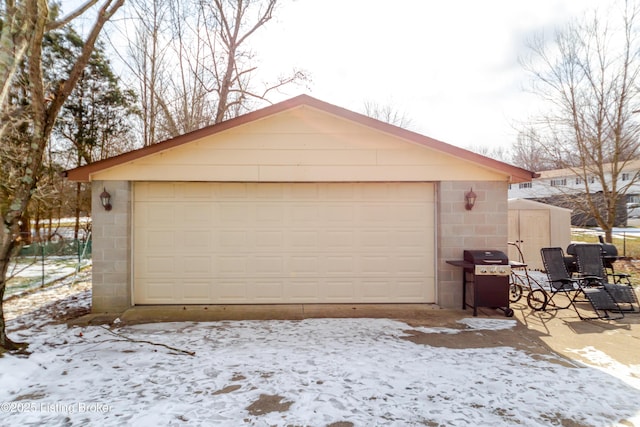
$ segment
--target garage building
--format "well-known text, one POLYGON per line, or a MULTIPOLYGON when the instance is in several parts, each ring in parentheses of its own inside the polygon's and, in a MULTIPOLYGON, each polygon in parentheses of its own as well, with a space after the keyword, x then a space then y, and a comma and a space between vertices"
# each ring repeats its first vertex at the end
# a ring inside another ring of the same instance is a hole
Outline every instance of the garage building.
POLYGON ((93 183, 93 312, 119 312, 138 305, 206 305, 403 303, 432 304, 458 308, 461 301, 461 272, 445 260, 461 258, 463 249, 491 248, 507 252, 508 216, 507 191, 509 183, 532 180, 533 173, 303 95, 257 111, 163 142, 65 172, 69 180, 93 183), (105 211, 98 196, 105 190, 111 197, 112 209, 105 211), (465 209, 465 195, 472 190, 478 197, 472 210, 465 209))

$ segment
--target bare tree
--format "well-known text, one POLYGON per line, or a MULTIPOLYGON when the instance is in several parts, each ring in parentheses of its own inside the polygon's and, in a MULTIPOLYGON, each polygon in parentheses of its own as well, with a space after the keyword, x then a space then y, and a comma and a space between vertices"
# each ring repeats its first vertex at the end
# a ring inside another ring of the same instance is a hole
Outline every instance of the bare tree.
POLYGON ((252 75, 258 67, 252 65, 253 53, 245 46, 248 39, 257 31, 272 19, 278 0, 214 0, 210 3, 201 2, 200 19, 217 30, 215 35, 207 34, 206 45, 211 56, 213 67, 207 70, 215 77, 216 86, 208 88, 217 94, 218 100, 214 122, 217 123, 251 109, 251 101, 268 102, 269 93, 289 84, 306 80, 305 72, 294 70, 288 75, 280 76, 276 81, 262 84, 259 89, 252 82, 252 75), (214 59, 223 52, 218 61, 214 59))
POLYGON ((254 109, 257 103, 269 103, 269 97, 272 92, 292 83, 305 81, 307 77, 304 72, 295 70, 271 82, 256 82, 257 67, 254 54, 248 46, 248 40, 272 19, 278 0, 214 0, 210 1, 188 0, 155 0, 148 2, 137 0, 136 8, 146 6, 146 12, 135 15, 137 21, 135 41, 129 47, 129 58, 124 59, 139 82, 144 115, 145 143, 149 144, 165 138, 171 137, 231 118, 254 109))
POLYGON ((489 157, 505 162, 510 162, 510 157, 509 151, 506 147, 500 146, 472 146, 467 148, 468 150, 480 154, 484 156, 489 157))
POLYGON ((389 123, 402 128, 410 128, 413 124, 412 119, 405 113, 396 109, 388 104, 382 105, 374 101, 367 100, 364 104, 364 114, 368 116, 384 122, 389 123))
MULTIPOLYGON (((7 173, 15 178, 9 183, 3 183, 5 193, 0 207, 3 223, 0 232, 0 302, 3 298, 6 285, 7 270, 12 252, 16 246, 19 233, 19 222, 26 211, 43 169, 43 163, 47 146, 57 117, 64 103, 76 85, 91 55, 98 37, 105 24, 122 5, 125 0, 105 0, 97 10, 95 21, 88 31, 79 55, 68 70, 67 75, 54 86, 46 86, 43 74, 43 41, 49 31, 67 23, 96 2, 91 0, 77 11, 60 21, 52 21, 49 7, 46 0, 27 0, 21 3, 9 0, 2 2, 3 22, 15 18, 25 23, 19 30, 20 37, 16 38, 11 34, 5 36, 5 31, 13 31, 7 26, 2 26, 3 53, 19 51, 22 56, 14 70, 11 64, 2 66, 0 73, 4 79, 3 85, 10 81, 7 95, 0 99, 0 117, 10 118, 7 128, 20 128, 29 135, 28 141, 21 148, 22 156, 18 159, 1 159, 3 167, 16 164, 17 169, 7 173), (29 105, 15 105, 10 102, 10 93, 16 86, 17 69, 24 61, 26 73, 26 85, 30 100, 29 105), (25 48, 23 37, 28 40, 25 48)), ((22 347, 10 340, 6 333, 3 307, 0 303, 0 348, 14 349, 22 347)), ((0 142, 4 143, 4 133, 0 133, 0 142)), ((0 154, 7 153, 3 149, 0 154)))
POLYGON ((90 0, 81 5, 78 9, 59 20, 49 20, 46 14, 49 10, 46 0, 27 0, 23 1, 5 0, 0 3, 0 21, 3 25, 0 29, 0 108, 2 112, 0 116, 0 138, 14 117, 4 111, 16 74, 21 63, 28 54, 29 50, 33 43, 33 37, 41 31, 49 31, 64 26, 96 4, 98 0, 90 0))
POLYGON ((167 61, 166 57, 170 47, 170 35, 166 35, 166 24, 169 20, 169 0, 134 0, 130 3, 133 16, 128 20, 135 22, 133 35, 129 39, 134 41, 128 47, 127 58, 122 58, 137 81, 140 104, 142 127, 142 139, 145 146, 149 145, 162 138, 166 135, 158 135, 158 123, 160 107, 158 99, 162 97, 161 89, 163 85, 161 81, 162 77, 161 71, 167 61))
POLYGON ((640 47, 637 30, 639 8, 630 2, 623 2, 620 9, 613 8, 610 15, 597 12, 556 32, 552 44, 540 37, 530 44, 532 55, 525 65, 534 77, 534 90, 546 103, 546 112, 535 124, 541 138, 539 148, 557 164, 572 171, 581 181, 588 210, 603 230, 607 241, 611 241, 612 229, 616 220, 616 208, 628 189, 640 179, 637 173, 621 185, 621 175, 629 162, 637 158, 640 150, 640 126, 633 114, 638 108, 640 58, 637 54, 640 47))
POLYGON ((518 137, 516 141, 511 148, 511 162, 515 165, 531 171, 540 171, 561 168, 563 167, 562 163, 556 163, 553 156, 549 156, 546 151, 540 149, 540 137, 534 128, 529 128, 524 131, 519 132, 518 137))

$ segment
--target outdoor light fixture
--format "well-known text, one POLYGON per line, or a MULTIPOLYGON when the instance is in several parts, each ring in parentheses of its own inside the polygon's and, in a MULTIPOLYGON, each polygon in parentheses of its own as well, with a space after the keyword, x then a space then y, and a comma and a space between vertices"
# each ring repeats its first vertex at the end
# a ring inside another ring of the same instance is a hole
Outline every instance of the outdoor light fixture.
POLYGON ((103 207, 106 211, 110 211, 112 209, 111 200, 111 196, 106 190, 106 188, 103 188, 103 192, 100 195, 100 200, 103 207))
POLYGON ((466 192, 464 196, 465 198, 465 209, 468 210, 472 210, 475 204, 477 197, 476 193, 474 193, 472 188, 471 187, 470 191, 466 192))

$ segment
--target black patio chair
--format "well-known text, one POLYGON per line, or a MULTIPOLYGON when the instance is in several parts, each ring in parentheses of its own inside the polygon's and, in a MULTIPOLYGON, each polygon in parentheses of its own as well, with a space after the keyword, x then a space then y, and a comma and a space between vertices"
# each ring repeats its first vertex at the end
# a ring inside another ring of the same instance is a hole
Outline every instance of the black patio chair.
POLYGON ((619 306, 602 285, 585 287, 583 278, 572 278, 565 263, 565 257, 562 248, 557 247, 541 248, 541 255, 550 286, 548 292, 543 289, 537 290, 539 297, 533 296, 532 298, 543 299, 540 292, 545 293, 546 299, 541 309, 545 311, 550 304, 553 309, 564 309, 572 306, 581 320, 591 320, 600 319, 615 320, 625 317, 619 306), (595 313, 595 317, 583 316, 577 303, 588 303, 595 313), (568 301, 565 306, 559 305, 553 301, 558 294, 564 294, 568 301), (617 314, 612 316, 613 312, 617 314))
POLYGON ((603 259, 602 246, 597 244, 579 244, 574 247, 578 268, 578 274, 586 281, 586 286, 601 285, 611 294, 614 299, 620 306, 623 311, 636 313, 640 312, 640 305, 636 294, 630 281, 621 284, 619 280, 613 279, 618 283, 609 283, 609 277, 603 259))
POLYGON ((603 236, 599 235, 598 237, 602 252, 602 259, 605 271, 609 279, 608 282, 626 284, 631 285, 631 274, 616 272, 614 264, 619 258, 618 251, 616 246, 605 242, 603 236))

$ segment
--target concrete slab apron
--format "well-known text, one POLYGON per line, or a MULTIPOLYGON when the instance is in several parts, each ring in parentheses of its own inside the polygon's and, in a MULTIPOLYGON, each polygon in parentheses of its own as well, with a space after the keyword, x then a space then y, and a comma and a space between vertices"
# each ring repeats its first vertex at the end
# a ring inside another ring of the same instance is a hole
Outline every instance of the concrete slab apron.
POLYGON ((628 366, 640 364, 640 314, 629 313, 622 319, 614 321, 600 320, 580 320, 573 309, 538 312, 531 310, 523 301, 511 305, 517 319, 529 330, 533 332, 551 349, 570 358, 592 363, 583 354, 592 348, 605 354, 611 359, 628 366))

